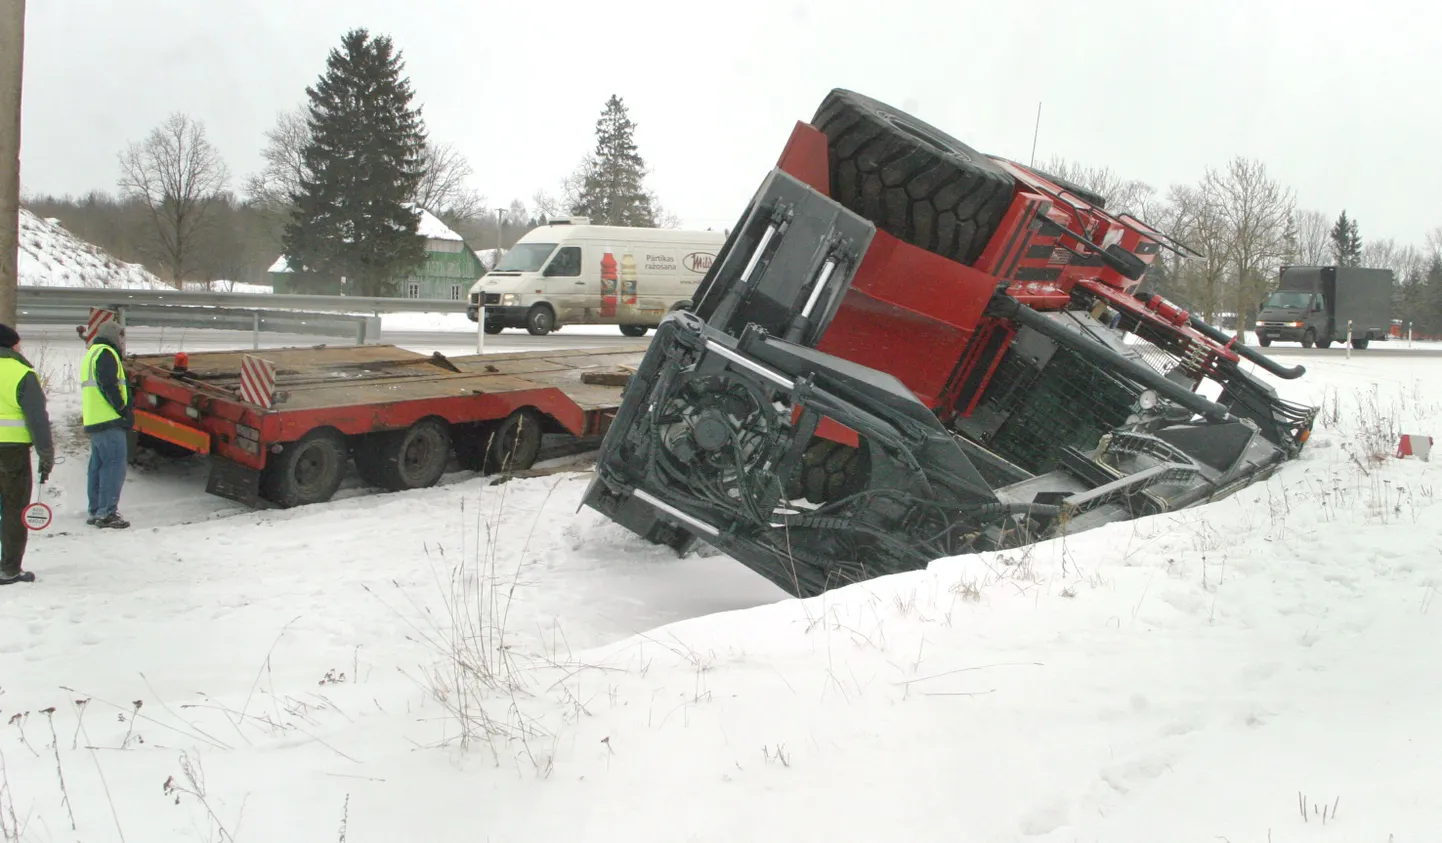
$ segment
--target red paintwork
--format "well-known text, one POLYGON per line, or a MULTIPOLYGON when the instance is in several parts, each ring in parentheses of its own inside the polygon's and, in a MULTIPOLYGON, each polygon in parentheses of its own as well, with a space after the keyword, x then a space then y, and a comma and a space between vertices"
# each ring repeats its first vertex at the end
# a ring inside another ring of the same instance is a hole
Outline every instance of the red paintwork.
POLYGON ((138 401, 152 394, 162 399, 157 407, 142 406, 150 413, 210 435, 211 453, 257 470, 263 469, 269 445, 296 441, 310 431, 324 426, 349 436, 406 428, 423 418, 437 417, 454 424, 500 420, 522 407, 532 407, 555 420, 566 431, 577 436, 601 435, 609 425, 612 410, 584 410, 559 387, 538 385, 536 389, 420 397, 379 404, 288 410, 278 407, 262 412, 207 384, 177 379, 164 369, 138 362, 132 363, 133 381, 138 401), (260 454, 252 453, 238 445, 237 424, 259 430, 260 454), (200 419, 191 419, 186 413, 187 405, 200 409, 200 419))
MULTIPOLYGON (((1061 310, 1072 305, 1071 291, 1079 285, 1107 300, 1113 306, 1165 325, 1196 343, 1209 366, 1213 355, 1235 359, 1234 354, 1180 323, 1173 311, 1160 316, 1129 295, 1139 283, 1120 276, 1093 255, 1084 259, 1073 252, 1088 253, 1078 236, 1104 247, 1115 241, 1149 265, 1155 259, 1162 236, 1136 220, 1124 220, 1090 205, 1026 167, 998 159, 994 161, 1014 177, 1017 189, 995 235, 971 267, 946 259, 878 230, 817 350, 892 374, 944 419, 971 413, 1000 361, 1000 354, 986 359, 980 386, 964 407, 956 407, 963 386, 982 362, 981 342, 972 342, 981 324, 985 332, 1005 331, 1007 344, 1016 329, 1006 322, 984 319, 985 308, 1000 285, 1011 296, 1037 310, 1061 310), (1041 231, 1046 220, 1066 231, 1041 231)), ((805 122, 797 122, 778 161, 779 168, 826 195, 830 195, 829 156, 825 134, 805 122)), ((852 444, 858 440, 855 433, 826 418, 816 435, 852 444)))
POLYGON ((778 162, 778 168, 825 195, 830 196, 829 167, 829 157, 826 136, 819 130, 807 123, 798 121, 778 162))

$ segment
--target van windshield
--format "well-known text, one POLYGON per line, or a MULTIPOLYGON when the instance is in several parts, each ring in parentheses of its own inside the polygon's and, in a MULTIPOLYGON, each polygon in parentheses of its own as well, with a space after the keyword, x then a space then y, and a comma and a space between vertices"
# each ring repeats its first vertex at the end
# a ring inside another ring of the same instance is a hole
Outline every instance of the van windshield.
POLYGON ((1313 293, 1307 291, 1276 291, 1265 301, 1264 308, 1291 309, 1304 309, 1310 305, 1313 293))
POLYGON ((537 272, 555 248, 556 244, 552 243, 526 243, 516 245, 502 257, 493 271, 537 272))

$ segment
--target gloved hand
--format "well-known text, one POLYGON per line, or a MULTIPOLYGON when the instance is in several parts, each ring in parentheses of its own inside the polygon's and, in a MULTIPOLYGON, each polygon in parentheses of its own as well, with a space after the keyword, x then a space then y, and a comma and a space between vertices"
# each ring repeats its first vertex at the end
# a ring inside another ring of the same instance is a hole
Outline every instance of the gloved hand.
POLYGON ((42 484, 46 483, 54 467, 55 463, 53 456, 42 456, 39 461, 39 482, 42 484))

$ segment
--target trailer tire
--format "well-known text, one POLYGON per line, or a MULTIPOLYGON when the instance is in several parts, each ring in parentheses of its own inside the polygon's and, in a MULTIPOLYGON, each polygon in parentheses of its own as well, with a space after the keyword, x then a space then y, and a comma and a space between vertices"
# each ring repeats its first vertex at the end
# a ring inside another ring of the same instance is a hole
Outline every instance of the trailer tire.
POLYGON ((649 329, 646 325, 620 325, 620 331, 624 336, 636 338, 644 337, 649 329))
POLYGON ((393 492, 433 486, 439 481, 449 463, 452 450, 452 442, 448 425, 436 419, 421 419, 404 430, 375 435, 356 449, 357 470, 367 482, 393 492))
POLYGON ((514 411, 497 426, 489 437, 486 454, 485 473, 489 474, 530 469, 534 465, 540 450, 542 435, 541 419, 539 413, 529 407, 514 411))
POLYGON ((338 489, 344 476, 347 460, 347 452, 344 439, 338 432, 328 429, 319 429, 310 432, 297 441, 284 444, 279 454, 272 454, 262 475, 261 490, 264 497, 279 506, 287 508, 329 501, 338 489))
POLYGON ((858 493, 865 486, 869 472, 869 455, 864 444, 856 448, 823 438, 813 437, 787 487, 787 497, 793 500, 805 499, 815 504, 822 504, 858 493))
POLYGON ((878 101, 847 90, 835 89, 825 98, 811 123, 827 136, 832 198, 900 240, 969 266, 978 259, 999 226, 1013 198, 1014 178, 994 161, 933 126, 878 101))
POLYGON ((548 306, 539 304, 532 307, 526 317, 526 328, 531 335, 538 336, 545 336, 555 328, 555 315, 548 306))

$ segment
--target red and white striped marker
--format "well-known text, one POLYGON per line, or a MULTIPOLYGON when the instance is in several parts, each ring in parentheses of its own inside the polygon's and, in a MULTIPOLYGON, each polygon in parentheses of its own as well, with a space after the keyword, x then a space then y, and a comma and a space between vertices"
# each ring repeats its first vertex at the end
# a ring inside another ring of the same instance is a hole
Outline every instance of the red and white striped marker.
POLYGON ((119 318, 115 311, 91 307, 86 327, 81 335, 88 346, 94 339, 95 334, 101 324, 119 318))
POLYGON ((1433 441, 1431 436, 1411 434, 1403 434, 1400 438, 1396 456, 1402 458, 1409 456, 1416 456, 1425 461, 1430 461, 1429 456, 1433 441))
POLYGON ((243 400, 267 409, 272 406, 276 376, 276 371, 273 363, 251 355, 243 355, 240 373, 240 392, 243 400))

